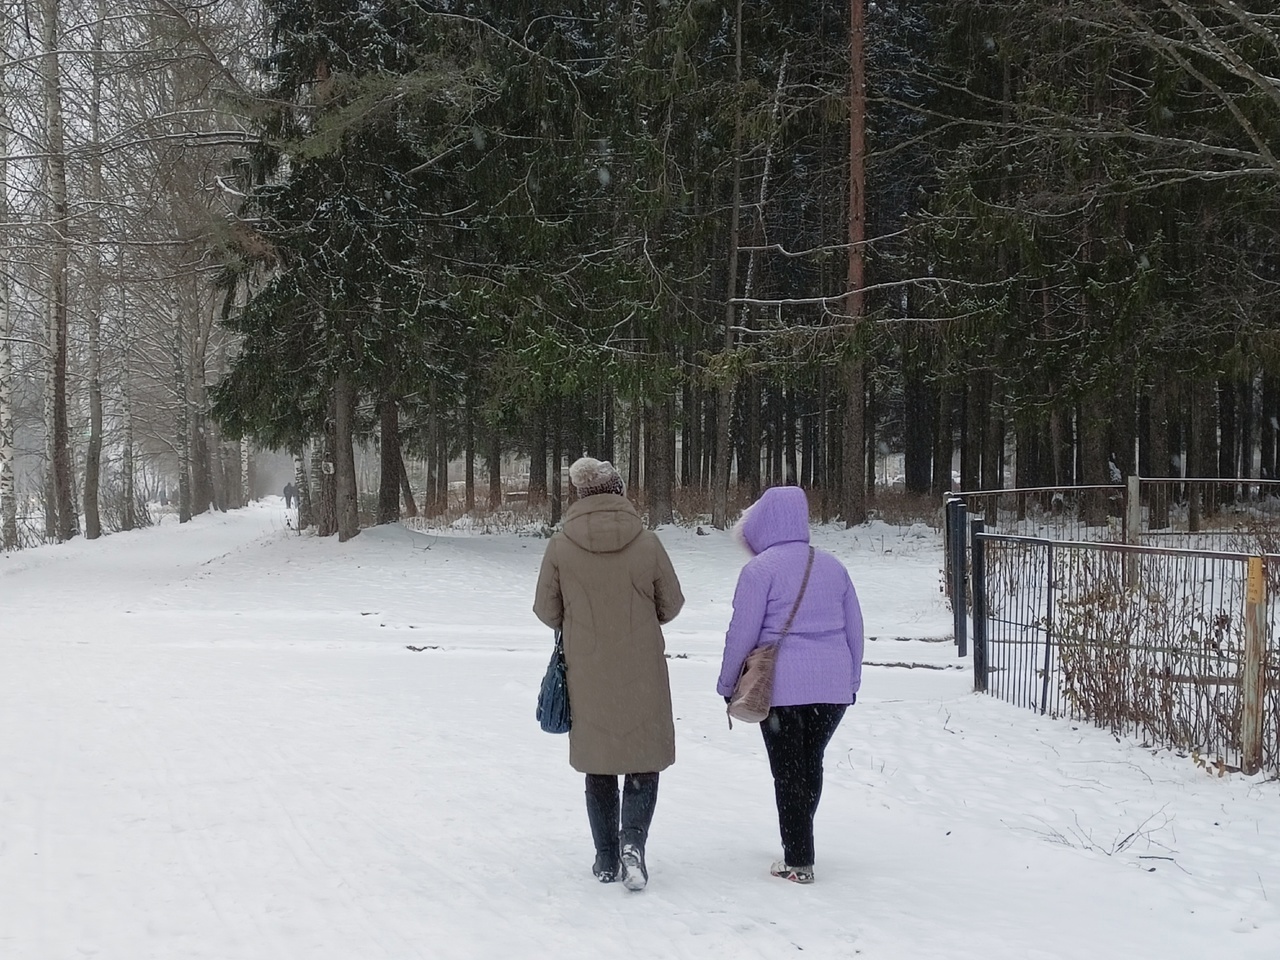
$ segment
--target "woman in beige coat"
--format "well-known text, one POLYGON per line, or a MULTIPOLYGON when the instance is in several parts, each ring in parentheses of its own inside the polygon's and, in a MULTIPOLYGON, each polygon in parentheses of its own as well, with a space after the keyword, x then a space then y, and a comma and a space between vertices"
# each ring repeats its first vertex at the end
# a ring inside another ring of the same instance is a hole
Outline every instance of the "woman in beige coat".
POLYGON ((623 482, 611 463, 583 457, 570 466, 570 479, 580 497, 565 514, 563 529, 552 537, 542 561, 533 610, 542 622, 563 632, 572 725, 569 735, 571 766, 586 775, 586 805, 596 850, 593 872, 603 883, 621 879, 629 889, 640 890, 647 884, 645 845, 656 802, 659 772, 674 763, 674 728, 662 625, 675 618, 685 601, 669 558, 655 534, 645 529, 633 505, 624 496, 623 482), (625 776, 620 805, 617 776, 625 776))

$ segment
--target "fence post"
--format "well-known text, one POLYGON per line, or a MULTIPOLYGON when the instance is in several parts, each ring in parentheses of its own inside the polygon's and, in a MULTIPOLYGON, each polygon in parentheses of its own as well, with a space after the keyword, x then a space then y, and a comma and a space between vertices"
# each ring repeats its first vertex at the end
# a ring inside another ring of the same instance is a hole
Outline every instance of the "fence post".
POLYGON ((955 643, 958 648, 958 655, 962 657, 967 654, 966 584, 966 506, 963 500, 957 499, 952 502, 953 514, 951 552, 952 578, 952 600, 955 643))
POLYGON ((1043 716, 1046 713, 1049 693, 1052 650, 1054 639, 1054 566, 1054 545, 1050 541, 1047 545, 1047 554, 1046 565, 1047 569, 1045 637, 1045 652, 1043 664, 1040 712, 1043 716))
POLYGON ((1265 614, 1265 577, 1262 557, 1249 557, 1245 596, 1244 662, 1241 678, 1242 711, 1240 736, 1243 772, 1249 776, 1261 770, 1263 760, 1263 715, 1265 699, 1265 672, 1264 668, 1266 623, 1265 614))
MULTIPOLYGON (((1139 544, 1142 525, 1142 511, 1140 478, 1136 476, 1128 476, 1127 481, 1125 521, 1125 542, 1134 545, 1139 544)), ((1136 554, 1128 553, 1125 562, 1126 587, 1132 588, 1136 586, 1138 579, 1138 559, 1136 554)))
POLYGON ((984 518, 980 516, 971 519, 972 541, 971 583, 973 598, 973 656, 974 688, 975 692, 987 692, 987 628, 986 605, 985 560, 984 518))
POLYGON ((954 584, 952 540, 953 536, 954 506, 955 499, 950 492, 943 495, 944 521, 944 586, 948 600, 950 600, 954 584))

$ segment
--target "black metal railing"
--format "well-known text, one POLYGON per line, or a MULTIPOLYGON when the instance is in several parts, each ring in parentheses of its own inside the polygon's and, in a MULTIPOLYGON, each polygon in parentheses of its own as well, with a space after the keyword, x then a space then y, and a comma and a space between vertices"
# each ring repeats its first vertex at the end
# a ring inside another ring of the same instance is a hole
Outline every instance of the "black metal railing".
POLYGON ((1256 560, 1253 575, 1248 554, 1107 543, 1093 543, 992 533, 974 520, 970 562, 974 652, 975 688, 1040 713, 1086 720, 1113 731, 1198 753, 1208 761, 1234 768, 1280 770, 1280 650, 1276 650, 1276 603, 1266 604, 1280 574, 1280 556, 1256 560))
POLYGON ((1092 486, 1063 486, 981 491, 965 491, 949 495, 948 499, 961 499, 970 515, 982 515, 990 532, 1065 540, 1123 540, 1126 492, 1124 483, 1092 486))

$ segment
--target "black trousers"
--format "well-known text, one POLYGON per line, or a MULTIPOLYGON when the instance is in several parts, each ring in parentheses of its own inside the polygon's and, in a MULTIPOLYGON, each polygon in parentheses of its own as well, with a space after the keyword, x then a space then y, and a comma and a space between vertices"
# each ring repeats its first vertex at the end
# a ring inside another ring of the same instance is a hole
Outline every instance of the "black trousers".
POLYGON ((597 852, 617 859, 620 844, 633 844, 643 851, 656 806, 659 778, 658 772, 625 774, 620 804, 619 799, 618 776, 612 775, 585 774, 585 787, 587 812, 597 852))
POLYGON ((785 862, 792 866, 812 866, 814 862, 813 824, 823 786, 823 760, 825 749, 846 712, 847 704, 808 704, 774 707, 760 725, 772 772, 785 862))

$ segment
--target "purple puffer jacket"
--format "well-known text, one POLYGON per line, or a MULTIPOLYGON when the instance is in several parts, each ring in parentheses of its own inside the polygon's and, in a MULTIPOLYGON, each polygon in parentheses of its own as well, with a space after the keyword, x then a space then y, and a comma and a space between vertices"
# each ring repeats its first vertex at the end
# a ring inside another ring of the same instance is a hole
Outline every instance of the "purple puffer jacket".
MULTIPOLYGON (((733 602, 733 615, 728 629, 717 691, 723 696, 731 696, 746 657, 759 643, 774 643, 779 636, 799 592, 807 560, 809 537, 808 500, 800 487, 768 488, 740 519, 737 530, 753 556, 740 573, 733 602)), ((850 704, 860 687, 864 639, 862 615, 857 595, 846 569, 834 556, 817 550, 807 588, 791 628, 778 655, 773 691, 774 706, 816 703, 850 704)))

